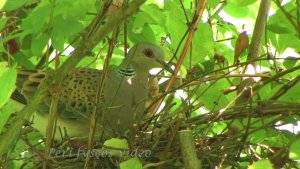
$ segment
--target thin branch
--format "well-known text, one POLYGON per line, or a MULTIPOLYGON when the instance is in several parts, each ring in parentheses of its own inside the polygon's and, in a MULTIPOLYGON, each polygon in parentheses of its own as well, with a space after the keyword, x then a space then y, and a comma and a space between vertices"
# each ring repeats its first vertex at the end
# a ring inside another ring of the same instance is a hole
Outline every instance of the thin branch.
MULTIPOLYGON (((194 21, 191 26, 189 32, 189 36, 188 34, 187 40, 175 67, 175 69, 171 77, 164 90, 166 92, 168 92, 171 88, 176 79, 177 75, 185 57, 188 49, 192 41, 192 39, 196 30, 197 30, 198 24, 200 22, 200 18, 201 18, 204 11, 204 9, 206 5, 206 0, 202 0, 198 7, 197 6, 197 10, 195 14, 194 21)), ((170 148, 171 147, 167 145, 172 145, 172 144, 174 140, 174 136, 169 139, 166 147, 163 153, 163 156, 165 160, 167 157, 167 155, 166 155, 170 148)), ((156 113, 159 108, 161 104, 163 101, 163 99, 159 99, 155 108, 153 112, 156 113)), ((174 134, 176 134, 179 129, 180 128, 175 127, 172 132, 174 134)), ((179 118, 177 121, 177 126, 181 123, 181 119, 179 118)), ((160 168, 163 168, 163 166, 160 166, 160 168)))
MULTIPOLYGON (((196 30, 201 17, 202 17, 203 12, 206 4, 206 0, 203 0, 201 4, 199 5, 196 13, 194 18, 194 22, 193 22, 191 27, 190 28, 187 40, 179 58, 175 67, 175 69, 169 81, 164 90, 164 92, 168 92, 176 79, 178 73, 182 64, 188 49, 192 41, 193 36, 196 30)), ((153 112, 156 113, 159 108, 163 100, 161 98, 157 103, 155 108, 153 112)))
MULTIPOLYGON (((114 31, 112 37, 111 43, 110 43, 107 55, 105 60, 101 77, 101 80, 97 89, 95 101, 96 105, 94 107, 92 114, 91 122, 90 127, 88 145, 88 150, 91 151, 92 151, 93 147, 93 143, 95 131, 97 123, 97 113, 99 112, 102 114, 104 114, 101 108, 99 107, 100 103, 101 95, 103 92, 104 85, 108 70, 110 61, 112 56, 115 45, 116 40, 117 40, 119 29, 119 27, 116 27, 114 31)), ((90 167, 90 162, 91 158, 89 155, 86 159, 85 164, 85 169, 89 169, 90 167)))
POLYGON ((276 100, 284 94, 290 89, 294 86, 299 83, 300 77, 300 75, 299 75, 292 80, 282 87, 281 86, 280 90, 275 93, 270 99, 271 100, 276 100))

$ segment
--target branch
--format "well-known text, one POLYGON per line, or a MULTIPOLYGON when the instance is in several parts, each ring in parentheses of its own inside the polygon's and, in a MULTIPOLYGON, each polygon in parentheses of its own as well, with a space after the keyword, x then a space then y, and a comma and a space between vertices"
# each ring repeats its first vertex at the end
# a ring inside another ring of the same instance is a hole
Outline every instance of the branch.
POLYGON ((182 155, 184 161, 184 165, 186 169, 201 169, 201 164, 198 158, 197 157, 196 149, 195 148, 194 141, 191 130, 182 130, 180 131, 179 132, 179 138, 182 155))
POLYGON ((260 5, 256 21, 255 25, 251 42, 249 50, 248 60, 254 59, 259 57, 260 46, 263 32, 264 32, 266 24, 268 13, 271 3, 272 0, 262 0, 260 4, 260 5))
MULTIPOLYGON (((79 62, 86 54, 89 51, 95 47, 99 41, 103 40, 105 36, 115 28, 120 25, 129 17, 138 11, 140 6, 147 0, 135 0, 130 3, 127 7, 119 11, 117 11, 113 18, 109 20, 101 27, 94 32, 93 36, 87 36, 87 33, 84 34, 78 47, 67 61, 53 73, 45 77, 45 82, 41 84, 32 99, 17 115, 15 120, 11 127, 0 137, 0 157, 4 156, 7 152, 14 148, 19 138, 24 121, 29 119, 31 117, 38 106, 47 95, 48 93, 48 89, 58 84, 66 77, 70 70, 76 66, 79 62)), ((94 21, 98 21, 96 17, 94 21)))
POLYGON ((270 102, 267 101, 263 102, 258 102, 251 106, 253 107, 247 106, 239 106, 240 110, 236 112, 236 107, 233 107, 224 111, 224 112, 217 110, 219 111, 213 111, 203 115, 199 115, 199 116, 188 119, 184 122, 187 122, 180 127, 186 127, 192 125, 206 124, 210 124, 213 122, 225 121, 227 120, 229 121, 234 119, 235 120, 248 118, 248 113, 251 109, 253 111, 252 118, 261 118, 259 119, 266 118, 279 116, 284 117, 291 116, 299 114, 300 110, 300 104, 294 103, 274 102, 270 101, 270 102))
MULTIPOLYGON (((199 5, 195 14, 194 20, 190 28, 189 29, 189 33, 186 42, 182 51, 179 58, 172 75, 165 88, 164 87, 164 92, 166 93, 170 90, 173 85, 173 84, 176 79, 178 73, 182 64, 188 49, 192 41, 192 39, 196 30, 197 30, 198 24, 201 18, 204 11, 204 9, 206 5, 206 0, 202 0, 200 5, 199 5)), ((163 101, 163 99, 159 99, 155 105, 156 105, 152 113, 155 113, 156 113, 163 101)), ((151 108, 152 105, 148 107, 151 108)), ((155 114, 151 114, 153 115, 155 114)))
MULTIPOLYGON (((176 63, 175 69, 171 77, 164 90, 164 92, 168 92, 171 88, 176 79, 177 75, 182 64, 188 49, 192 41, 194 35, 199 23, 205 8, 207 0, 202 0, 200 4, 198 5, 197 10, 194 17, 194 21, 191 26, 189 30, 189 33, 186 42, 178 60, 177 65, 176 63)), ((181 122, 180 118, 176 123, 177 125, 178 126, 174 127, 172 132, 173 134, 171 138, 169 139, 166 147, 163 153, 163 160, 168 158, 167 155, 168 150, 169 152, 170 146, 168 146, 173 144, 174 138, 176 134, 179 129, 179 127, 178 127, 181 122)), ((154 114, 158 110, 163 101, 163 99, 159 99, 161 100, 158 100, 155 108, 153 112, 154 114)), ((164 168, 163 164, 160 168, 164 168)))
MULTIPOLYGON (((272 0, 262 0, 260 4, 260 5, 256 21, 250 46, 247 60, 251 60, 259 58, 259 54, 261 45, 261 41, 263 33, 265 29, 268 15, 268 11, 269 11, 272 0)), ((252 96, 252 92, 251 91, 250 86, 252 86, 254 82, 254 78, 242 78, 242 80, 238 88, 238 92, 236 93, 241 96, 236 100, 235 104, 237 105, 244 104, 244 103, 249 101, 252 96)), ((253 70, 255 71, 255 63, 246 66, 246 71, 247 73, 253 70)))

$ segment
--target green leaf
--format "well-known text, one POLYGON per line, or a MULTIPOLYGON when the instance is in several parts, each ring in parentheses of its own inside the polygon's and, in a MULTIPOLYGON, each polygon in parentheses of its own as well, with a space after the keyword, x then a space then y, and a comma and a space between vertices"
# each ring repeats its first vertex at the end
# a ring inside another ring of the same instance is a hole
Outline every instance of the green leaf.
POLYGON ((269 24, 267 27, 268 30, 278 34, 281 34, 290 33, 289 29, 286 28, 286 26, 284 26, 281 24, 269 24))
POLYGON ((63 32, 57 29, 53 29, 53 31, 51 33, 51 39, 53 47, 59 51, 63 51, 64 49, 64 44, 65 38, 63 33, 61 33, 63 32))
POLYGON ((294 33, 282 34, 276 34, 272 32, 269 32, 270 38, 272 44, 276 49, 278 53, 282 54, 287 48, 291 48, 295 50, 295 51, 299 51, 300 49, 300 44, 299 46, 300 40, 294 33))
POLYGON ((142 166, 141 160, 140 162, 139 158, 135 157, 133 158, 132 158, 121 163, 120 164, 120 168, 123 169, 140 169, 144 168, 142 166))
MULTIPOLYGON (((36 0, 7 0, 3 8, 3 10, 7 12, 15 10, 20 8, 25 5, 32 3, 36 2, 34 1, 36 0)), ((2 0, 1 1, 0 5, 2 2, 3 4, 2 0)), ((1 6, 0 8, 1 10, 1 6)))
MULTIPOLYGON (((270 131, 272 130, 268 130, 268 135, 264 138, 264 142, 263 142, 264 144, 269 146, 272 147, 282 147, 288 144, 291 140, 289 139, 285 136, 287 134, 283 134, 283 131, 275 130, 274 129, 271 133, 270 131)), ((284 132, 286 132, 285 130, 284 132)))
POLYGON ((65 18, 61 15, 59 15, 55 17, 53 22, 53 26, 56 32, 59 31, 61 32, 61 35, 63 35, 67 38, 83 30, 84 29, 83 25, 80 21, 75 18, 69 17, 70 18, 65 18))
POLYGON ((1 18, 0 21, 0 31, 5 28, 6 24, 6 22, 7 22, 9 18, 5 17, 7 18, 1 18))
MULTIPOLYGON (((103 65, 102 61, 104 60, 96 60, 95 62, 95 57, 87 56, 82 59, 81 60, 77 65, 79 67, 86 67, 88 66, 92 68, 96 68, 97 66, 97 65, 99 66, 100 65, 104 66, 103 65)), ((61 59, 64 58, 65 61, 68 57, 61 57, 60 57, 61 59)), ((114 56, 112 59, 113 60, 115 60, 114 56)), ((109 62, 112 64, 114 63, 109 62)))
POLYGON ((6 104, 1 108, 0 109, 0 134, 3 130, 4 126, 12 113, 14 112, 14 105, 12 105, 9 103, 7 104, 6 104))
POLYGON ((0 2, 0 10, 2 10, 2 9, 6 3, 7 0, 3 0, 1 1, 0 2))
POLYGON ((264 85, 259 91, 259 95, 261 98, 261 100, 266 100, 268 99, 279 90, 282 86, 277 83, 271 83, 264 85))
POLYGON ((32 33, 38 33, 45 32, 46 30, 50 25, 49 26, 50 17, 54 17, 51 14, 51 10, 53 7, 53 5, 48 1, 42 1, 32 12, 28 17, 23 20, 22 24, 22 28, 27 31, 29 31, 32 33))
POLYGON ((261 160, 254 162, 251 166, 250 165, 248 169, 273 169, 273 166, 271 162, 269 161, 271 160, 264 159, 262 160, 261 160))
POLYGON ((212 130, 214 134, 219 134, 223 132, 225 128, 226 129, 227 128, 227 124, 224 122, 214 122, 211 130, 212 130))
POLYGON ((201 67, 203 68, 203 73, 206 73, 214 70, 215 63, 213 62, 215 61, 207 60, 209 61, 205 61, 201 63, 201 67))
POLYGON ((13 111, 16 106, 14 106, 8 103, 7 102, 12 94, 16 87, 15 85, 16 81, 17 73, 16 69, 12 68, 9 68, 6 62, 0 62, 0 82, 1 86, 0 99, 0 133, 3 129, 3 125, 4 126, 6 122, 9 117, 14 111, 13 111))
POLYGON ((283 66, 287 69, 293 68, 296 64, 298 60, 298 58, 292 57, 290 56, 286 58, 283 62, 283 66))
POLYGON ((233 25, 229 23, 219 23, 217 26, 217 30, 221 32, 223 34, 225 34, 229 32, 233 34, 233 36, 236 36, 237 37, 239 33, 238 34, 237 28, 233 25))
POLYGON ((84 19, 86 15, 87 9, 88 4, 94 1, 95 0, 83 1, 65 0, 59 0, 61 1, 57 1, 56 6, 55 4, 54 16, 58 16, 61 15, 63 19, 66 19, 73 18, 76 20, 80 20, 84 19))
POLYGON ((121 150, 109 149, 111 157, 112 156, 123 156, 127 151, 129 147, 127 140, 123 139, 113 138, 110 139, 105 141, 104 144, 105 146, 118 149, 123 149, 121 150))
POLYGON ((175 1, 167 0, 164 3, 164 8, 166 16, 166 30, 170 37, 171 41, 171 47, 175 50, 180 41, 183 37, 184 34, 187 29, 187 24, 184 15, 182 15, 183 12, 179 5, 175 1))
POLYGON ((129 28, 128 35, 131 41, 135 43, 140 42, 147 42, 154 43, 156 42, 155 35, 153 31, 148 24, 146 24, 141 28, 137 29, 133 30, 135 29, 129 29, 132 27, 130 26, 127 27, 129 28))
POLYGON ((295 85, 286 92, 285 93, 285 94, 281 96, 278 100, 279 101, 291 102, 298 103, 300 102, 300 97, 299 99, 300 91, 300 84, 297 84, 295 85))
POLYGON ((132 23, 132 24, 130 23, 132 31, 133 30, 141 29, 146 23, 149 23, 154 22, 150 16, 150 15, 144 12, 139 12, 139 14, 137 14, 132 23), (144 18, 149 18, 149 20, 145 20, 144 18))
POLYGON ((216 8, 218 4, 219 5, 221 2, 221 0, 209 0, 208 2, 207 0, 207 5, 208 5, 212 8, 216 8))
POLYGON ((104 144, 106 146, 114 148, 123 149, 128 149, 129 147, 127 140, 123 139, 112 138, 110 139, 105 141, 104 144))
MULTIPOLYGON (((148 24, 149 23, 156 24, 163 26, 165 24, 166 20, 166 18, 163 12, 158 6, 153 4, 148 4, 150 5, 143 5, 142 8, 144 12, 148 14, 149 17, 146 17, 149 19, 145 20, 145 17, 143 18, 145 22, 146 20, 148 24), (152 21, 153 22, 149 22, 150 18, 152 21)), ((139 14, 141 13, 143 12, 139 12, 139 14)))
MULTIPOLYGON (((200 23, 198 26, 197 31, 196 31, 192 42, 193 42, 191 46, 192 48, 192 52, 193 56, 192 58, 188 57, 185 58, 184 63, 183 61, 184 66, 189 67, 190 63, 193 65, 205 62, 208 58, 211 59, 212 59, 214 52, 214 43, 212 30, 208 24, 200 23)), ((189 55, 187 52, 187 56, 189 55)))
POLYGON ((300 160, 300 140, 298 140, 294 142, 291 146, 289 150, 289 158, 291 158, 293 160, 300 160))
POLYGON ((6 62, 0 62, 0 80, 1 84, 0 101, 0 108, 6 103, 15 89, 15 86, 17 74, 16 69, 12 68, 9 68, 6 62))
POLYGON ((292 34, 279 34, 277 38, 278 38, 279 50, 280 52, 284 52, 287 48, 292 48, 296 51, 299 51, 300 49, 300 40, 296 35, 292 34))
POLYGON ((222 91, 228 88, 230 85, 227 80, 223 79, 222 79, 220 80, 219 80, 214 83, 213 80, 211 83, 203 84, 205 83, 202 84, 197 92, 197 96, 199 97, 199 101, 204 104, 207 109, 210 110, 215 109, 213 110, 218 110, 225 107, 225 106, 229 104, 229 101, 222 91))
MULTIPOLYGON (((272 31, 273 31, 276 33, 286 33, 297 34, 297 32, 289 20, 288 18, 287 20, 286 14, 283 13, 281 9, 279 9, 274 13, 276 14, 271 15, 268 20, 268 30, 272 31), (269 29, 269 25, 276 25, 278 26, 273 26, 273 29, 271 26, 271 30, 269 29)), ((290 2, 284 5, 283 8, 287 11, 288 11, 291 16, 294 14, 296 16, 295 11, 298 11, 294 8, 296 8, 295 3, 294 4, 291 0, 290 2)))
POLYGON ((230 0, 229 3, 233 3, 238 6, 247 6, 252 4, 258 1, 256 0, 230 0))
POLYGON ((265 138, 267 137, 267 133, 266 130, 259 130, 257 131, 252 134, 251 134, 250 138, 250 142, 255 144, 260 143, 264 141, 264 137, 265 138))
POLYGON ((35 65, 31 62, 30 61, 28 56, 26 56, 26 54, 22 51, 17 52, 19 53, 14 54, 14 58, 17 62, 17 64, 23 68, 30 70, 31 70, 35 69, 35 65))
POLYGON ((6 49, 4 46, 4 40, 2 39, 0 39, 0 52, 4 52, 6 49))
POLYGON ((41 33, 35 36, 33 34, 32 39, 31 50, 34 56, 35 55, 39 55, 41 54, 43 50, 46 46, 49 40, 49 36, 48 35, 44 33, 41 33))
MULTIPOLYGON (((284 140, 282 138, 278 138, 277 141, 282 139, 283 141, 282 140, 283 144, 282 142, 282 147, 291 142, 296 140, 297 139, 295 135, 295 134, 290 131, 285 130, 281 130, 280 133, 285 139, 284 140)), ((294 117, 291 117, 289 118, 294 120, 296 125, 297 125, 297 121, 298 122, 294 117)), ((280 135, 276 136, 279 137, 280 137, 280 135)), ((287 121, 286 119, 285 121, 287 121)))
POLYGON ((250 8, 246 7, 239 6, 233 3, 229 3, 229 4, 225 6, 224 11, 230 15, 237 18, 241 18, 246 17, 249 13, 249 9, 250 8))

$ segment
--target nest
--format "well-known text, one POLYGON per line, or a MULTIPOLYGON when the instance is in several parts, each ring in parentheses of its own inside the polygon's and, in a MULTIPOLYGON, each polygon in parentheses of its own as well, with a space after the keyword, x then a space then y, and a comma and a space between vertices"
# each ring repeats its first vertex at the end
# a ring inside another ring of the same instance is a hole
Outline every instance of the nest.
POLYGON ((244 163, 248 165, 261 158, 268 158, 278 166, 288 164, 292 165, 293 161, 288 161, 287 155, 283 153, 280 159, 275 157, 283 150, 277 147, 265 146, 262 142, 250 140, 252 134, 262 129, 269 129, 274 128, 274 124, 292 113, 292 111, 282 111, 287 109, 299 112, 300 106, 293 104, 256 104, 254 107, 246 106, 241 109, 231 109, 222 113, 212 112, 188 119, 177 116, 165 118, 160 115, 151 120, 150 125, 147 121, 143 124, 144 130, 140 127, 134 130, 134 137, 130 136, 125 139, 129 141, 130 149, 116 149, 105 146, 100 142, 95 142, 93 149, 88 151, 86 142, 65 139, 61 141, 56 141, 48 152, 48 157, 45 156, 43 143, 33 145, 26 137, 28 133, 23 136, 23 140, 28 146, 27 153, 32 154, 24 160, 24 169, 28 165, 34 166, 34 168, 42 168, 45 163, 51 168, 66 169, 72 169, 83 168, 88 161, 90 168, 104 169, 115 168, 119 168, 121 163, 132 158, 137 157, 142 164, 144 168, 181 168, 185 167, 185 148, 177 135, 179 131, 189 131, 192 135, 192 141, 191 146, 195 151, 202 168, 210 168, 228 166, 242 168, 241 164, 244 163), (234 121, 240 121, 247 120, 249 116, 249 111, 252 111, 251 120, 273 118, 275 119, 265 124, 264 128, 257 128, 254 126, 243 126, 237 130, 233 124, 234 121), (226 124, 223 130, 215 131, 215 125, 226 124))

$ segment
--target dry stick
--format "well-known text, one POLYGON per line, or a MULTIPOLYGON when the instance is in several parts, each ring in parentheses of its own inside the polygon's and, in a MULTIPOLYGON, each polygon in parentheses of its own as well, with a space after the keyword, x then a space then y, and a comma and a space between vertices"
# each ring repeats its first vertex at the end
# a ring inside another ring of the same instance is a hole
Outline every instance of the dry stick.
MULTIPOLYGON (((199 89, 200 85, 204 82, 203 80, 205 79, 201 79, 199 80, 198 80, 195 87, 191 93, 190 93, 186 99, 184 99, 184 102, 188 102, 186 101, 191 100, 192 96, 194 96, 195 92, 199 89)), ((226 75, 226 74, 219 76, 219 78, 218 78, 209 86, 202 92, 201 93, 200 95, 193 99, 195 100, 189 105, 193 105, 196 101, 197 100, 215 83, 223 77, 227 76, 226 75)), ((186 112, 189 108, 191 111, 191 106, 186 106, 183 104, 181 105, 176 109, 174 114, 177 114, 176 111, 186 112)), ((212 110, 213 111, 214 107, 212 110)))
MULTIPOLYGON (((168 94, 172 93, 179 89, 190 86, 197 85, 200 83, 211 81, 213 81, 218 80, 223 78, 240 77, 256 77, 267 78, 271 77, 269 75, 261 74, 241 74, 223 75, 217 75, 212 77, 208 77, 206 78, 204 77, 208 74, 204 74, 206 75, 201 76, 201 78, 192 79, 191 81, 188 81, 173 89, 158 96, 157 100, 159 100, 163 98, 168 94)), ((157 103, 156 102, 155 100, 149 107, 152 107, 153 103, 157 103)), ((188 100, 190 98, 188 98, 184 100, 188 100)), ((226 92, 228 91, 224 91, 224 93, 226 92)), ((179 106, 178 110, 180 108, 179 106)), ((236 90, 235 88, 234 90, 236 90)), ((232 92, 231 90, 230 92, 232 92)), ((195 100, 197 100, 196 98, 195 100)), ((152 119, 154 119, 153 117, 152 119)))
MULTIPOLYGON (((168 92, 176 79, 178 73, 184 59, 187 51, 192 41, 193 36, 197 28, 199 22, 204 10, 206 4, 206 0, 203 0, 199 6, 198 6, 195 17, 194 16, 194 21, 191 27, 190 28, 188 37, 182 52, 176 65, 174 72, 171 77, 169 81, 164 90, 164 92, 168 92)), ((168 143, 163 154, 164 159, 163 160, 167 158, 167 153, 169 150, 172 144, 176 134, 174 134, 168 141, 168 143)), ((157 104, 153 112, 157 112, 160 106, 163 101, 163 99, 160 99, 157 104)), ((175 127, 172 132, 173 133, 177 133, 177 132, 179 129, 179 127, 175 127)), ((180 118, 177 122, 177 124, 180 124, 181 122, 180 118)), ((163 168, 163 166, 160 167, 163 168)))
POLYGON ((126 22, 128 21, 125 21, 124 24, 124 38, 123 36, 124 40, 124 58, 128 57, 127 56, 127 48, 128 44, 127 39, 127 31, 128 33, 127 28, 127 23, 126 22))
MULTIPOLYGON (((44 156, 44 154, 39 150, 41 149, 38 149, 36 144, 34 145, 31 144, 30 141, 26 135, 26 137, 22 136, 21 137, 21 138, 25 143, 28 147, 29 145, 29 147, 32 152, 32 154, 35 154, 42 160, 47 163, 48 162, 49 162, 46 156, 44 156)), ((32 156, 34 157, 36 155, 32 156)), ((50 165, 50 164, 51 163, 47 164, 50 165)), ((1 168, 1 164, 0 166, 1 168)))
POLYGON ((192 39, 196 30, 198 26, 199 21, 202 16, 206 4, 206 0, 203 0, 201 4, 202 5, 199 5, 197 12, 195 16, 195 21, 191 27, 190 28, 189 34, 186 42, 182 52, 176 65, 174 72, 171 77, 168 83, 165 88, 165 92, 166 92, 170 89, 174 82, 180 69, 180 65, 181 66, 184 59, 187 51, 192 41, 192 39))
MULTIPOLYGON (((95 131, 97 120, 97 116, 98 108, 101 97, 102 89, 104 84, 104 80, 106 75, 107 69, 107 64, 109 64, 110 58, 111 55, 108 54, 104 64, 103 73, 101 77, 101 80, 97 89, 96 94, 95 100, 93 100, 95 104, 93 108, 93 113, 92 111, 90 126, 88 143, 88 147, 87 147, 89 151, 87 152, 91 152, 93 144, 93 142, 95 131)), ((86 159, 84 168, 90 168, 90 154, 88 154, 86 159)), ((102 21, 100 20, 99 20, 91 27, 94 27, 90 30, 95 30, 97 27, 101 25, 102 21)), ((106 0, 106 4, 108 8, 110 4, 111 6, 111 0, 107 1, 106 0)), ((100 15, 104 15, 105 12, 106 14, 105 10, 103 10, 100 15)))
MULTIPOLYGON (((256 21, 250 46, 247 60, 250 60, 259 58, 259 54, 260 50, 262 36, 266 26, 266 23, 268 15, 268 11, 269 11, 272 0, 262 0, 260 4, 260 5, 256 21)), ((250 87, 254 84, 254 79, 252 78, 247 78, 242 80, 240 85, 239 87, 238 94, 239 96, 241 93, 241 97, 237 98, 236 103, 241 104, 247 103, 249 100, 250 102, 251 107, 248 113, 248 119, 245 133, 241 141, 242 142, 246 143, 247 138, 249 133, 249 129, 251 124, 252 108, 252 101, 251 97, 253 96, 253 89, 250 87), (248 91, 247 88, 251 88, 248 91)), ((236 156, 236 160, 238 161, 240 157, 240 155, 243 149, 243 145, 241 145, 236 156)), ((256 64, 254 61, 252 64, 246 65, 246 70, 253 66, 255 68, 256 64)))
MULTIPOLYGON (((149 112, 150 108, 151 108, 160 100, 166 96, 166 95, 176 91, 177 89, 181 89, 188 86, 193 85, 199 84, 198 83, 203 81, 204 82, 212 80, 216 80, 216 78, 218 79, 221 77, 215 77, 217 78, 212 77, 212 78, 209 77, 208 79, 204 77, 211 75, 209 74, 215 74, 221 71, 231 68, 236 67, 235 65, 231 65, 233 66, 228 66, 221 69, 215 70, 202 74, 201 75, 186 82, 185 82, 181 85, 173 89, 168 91, 161 94, 156 101, 152 102, 150 106, 148 106, 147 110, 144 112, 149 112)), ((248 75, 242 74, 241 76, 237 75, 233 75, 229 77, 240 77, 245 75, 245 77, 258 77, 255 75, 248 75)), ((245 65, 258 60, 259 59, 254 59, 256 60, 252 60, 245 62, 240 63, 240 65, 245 65)), ((266 77, 270 77, 268 76, 263 76, 266 77)), ((261 74, 258 76, 262 76, 261 74)), ((149 119, 152 120, 152 119, 153 118, 149 119)), ((223 76, 222 74, 221 76, 223 76)), ((225 78, 227 78, 226 76, 225 78)))
POLYGON ((299 140, 300 139, 300 135, 298 134, 296 137, 296 139, 290 142, 285 146, 284 146, 273 155, 270 159, 270 160, 273 164, 275 168, 281 168, 283 167, 281 161, 284 162, 286 161, 283 161, 288 159, 288 152, 289 152, 288 150, 292 144, 299 140))
POLYGON ((94 36, 86 37, 86 34, 84 34, 78 46, 73 53, 69 59, 59 68, 55 72, 49 76, 46 76, 44 80, 45 82, 41 84, 33 97, 23 109, 18 113, 14 122, 10 128, 0 137, 0 157, 5 157, 4 155, 9 151, 14 148, 19 138, 24 121, 29 119, 32 117, 33 113, 38 106, 47 95, 49 88, 54 86, 63 80, 72 68, 74 68, 79 62, 90 50, 96 46, 98 42, 105 38, 104 37, 116 27, 123 23, 123 21, 138 11, 140 6, 147 0, 135 0, 130 3, 126 8, 116 12, 115 17, 108 21, 101 27, 95 31, 94 36), (55 74, 58 76, 53 76, 55 74))
POLYGON ((197 155, 194 143, 194 138, 193 138, 191 130, 183 130, 179 131, 179 138, 181 150, 185 168, 188 169, 199 169, 201 168, 201 164, 198 158, 197 159, 197 155))
MULTIPOLYGON (((93 140, 95 132, 95 128, 97 124, 97 113, 99 112, 103 115, 102 109, 99 107, 100 103, 101 95, 103 92, 103 88, 105 84, 105 81, 108 70, 108 67, 110 62, 114 47, 115 42, 118 36, 118 32, 119 30, 120 29, 116 28, 113 33, 113 37, 111 42, 109 48, 105 61, 101 77, 101 80, 97 89, 95 104, 92 115, 90 127, 88 145, 88 152, 92 152, 93 148, 93 140)), ((88 153, 88 155, 85 162, 85 169, 89 169, 90 167, 90 156, 88 153)))
MULTIPOLYGON (((300 66, 296 66, 292 68, 281 72, 276 75, 271 77, 269 75, 258 73, 260 74, 237 74, 229 75, 223 76, 225 75, 220 75, 204 78, 210 74, 212 74, 229 68, 236 67, 234 66, 229 66, 221 69, 212 71, 204 74, 198 77, 186 82, 167 92, 163 93, 159 96, 157 100, 159 100, 163 98, 168 94, 175 92, 177 89, 181 89, 187 86, 196 85, 200 83, 217 80, 221 78, 240 77, 253 77, 270 78, 266 80, 259 82, 259 84, 253 87, 253 90, 256 91, 260 89, 260 88, 277 79, 287 74, 291 73, 300 69, 300 66)), ((241 63, 239 64, 241 65, 245 65, 250 63, 253 62, 261 60, 262 59, 254 59, 249 61, 241 63)), ((156 102, 154 102, 148 107, 152 107, 156 102)), ((285 59, 283 58, 278 58, 281 59, 285 59)))
POLYGON ((48 154, 49 154, 52 143, 52 140, 55 134, 55 131, 57 119, 57 108, 59 100, 58 95, 56 94, 54 94, 52 98, 51 103, 49 114, 48 123, 47 122, 46 138, 45 153, 46 161, 43 162, 43 169, 46 169, 49 164, 48 159, 48 154))
MULTIPOLYGON (((128 43, 127 36, 128 38, 127 24, 127 20, 125 20, 124 23, 123 27, 124 25, 123 33, 125 34, 123 35, 124 45, 124 58, 128 57, 127 56, 127 49, 128 43)), ((129 0, 124 0, 123 2, 123 6, 127 5, 129 0)))
MULTIPOLYGON (((218 75, 211 77, 203 78, 206 76, 211 73, 215 72, 217 71, 215 71, 208 73, 196 78, 186 82, 174 89, 180 89, 186 86, 195 85, 199 83, 199 81, 202 82, 206 82, 216 80, 221 78, 240 77, 255 77, 268 78, 267 80, 258 82, 258 85, 254 86, 254 91, 256 91, 258 90, 269 83, 287 74, 291 73, 300 69, 300 66, 296 66, 292 68, 281 72, 271 77, 268 75, 259 73, 250 75, 251 74, 244 74, 228 75, 224 76, 222 75, 218 75)), ((250 62, 245 62, 248 63, 250 62)), ((232 67, 234 66, 229 66, 232 67)))
POLYGON ((145 169, 157 167, 166 163, 172 162, 173 160, 174 159, 170 160, 162 161, 155 163, 148 163, 143 166, 143 169, 145 169))
MULTIPOLYGON (((204 10, 205 4, 206 4, 206 0, 203 0, 201 4, 202 5, 199 5, 197 12, 195 16, 195 21, 191 27, 190 28, 189 34, 186 42, 182 52, 180 56, 178 61, 177 62, 175 69, 171 77, 164 90, 164 92, 168 92, 171 87, 176 79, 176 78, 186 54, 187 51, 192 41, 193 36, 196 30, 201 17, 204 10)), ((153 112, 157 112, 160 106, 163 101, 164 100, 160 99, 157 104, 153 112)))
POLYGON ((97 31, 100 26, 102 22, 105 18, 106 13, 107 14, 109 6, 111 5, 112 1, 113 0, 104 0, 103 4, 102 4, 103 6, 97 14, 97 15, 93 22, 90 23, 85 29, 86 33, 86 37, 88 37, 88 38, 96 32, 94 31, 97 31))
POLYGON ((187 126, 195 124, 206 124, 211 122, 212 120, 211 119, 215 120, 213 121, 229 120, 233 118, 238 119, 243 119, 247 117, 249 115, 247 114, 251 109, 253 110, 252 117, 258 118, 274 116, 279 115, 289 115, 293 114, 290 112, 299 112, 300 110, 300 105, 286 104, 271 104, 268 102, 259 102, 260 104, 252 105, 252 107, 248 106, 249 107, 244 107, 241 112, 237 112, 233 110, 235 109, 230 109, 223 113, 223 114, 219 115, 219 111, 211 112, 207 114, 201 115, 187 120, 185 125, 187 126), (263 104, 264 105, 268 104, 268 106, 264 106, 260 105, 263 104))

